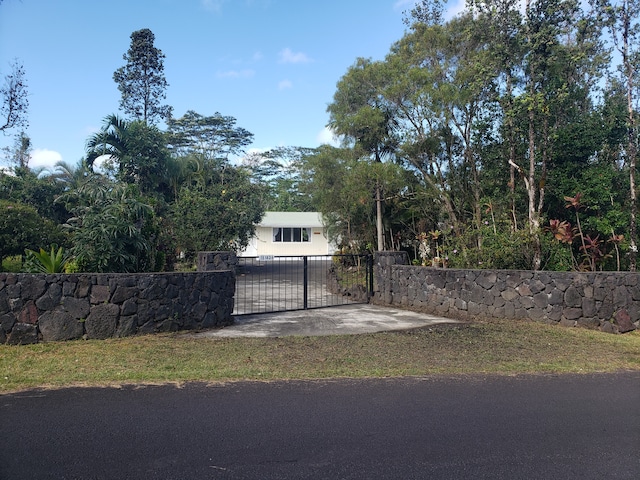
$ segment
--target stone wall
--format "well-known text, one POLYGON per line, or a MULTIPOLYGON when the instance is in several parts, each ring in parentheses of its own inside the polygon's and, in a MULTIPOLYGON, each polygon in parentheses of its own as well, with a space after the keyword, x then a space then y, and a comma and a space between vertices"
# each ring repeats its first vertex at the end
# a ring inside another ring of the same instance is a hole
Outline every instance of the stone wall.
POLYGON ((230 270, 235 273, 238 263, 236 252, 226 251, 211 251, 209 252, 199 252, 197 260, 197 271, 201 272, 225 270, 230 270))
POLYGON ((148 333, 227 326, 232 323, 233 300, 235 288, 235 275, 229 271, 200 273, 114 274, 26 274, 0 273, 0 343, 19 344, 67 340, 82 338, 101 339, 148 333))
POLYGON ((565 272, 494 270, 466 270, 444 269, 406 265, 406 260, 390 254, 396 252, 380 252, 376 255, 374 276, 378 279, 374 294, 374 303, 424 311, 428 313, 459 318, 479 317, 490 318, 527 319, 570 326, 581 326, 611 332, 626 332, 640 327, 640 277, 637 273, 609 272, 584 273, 580 272, 565 272))

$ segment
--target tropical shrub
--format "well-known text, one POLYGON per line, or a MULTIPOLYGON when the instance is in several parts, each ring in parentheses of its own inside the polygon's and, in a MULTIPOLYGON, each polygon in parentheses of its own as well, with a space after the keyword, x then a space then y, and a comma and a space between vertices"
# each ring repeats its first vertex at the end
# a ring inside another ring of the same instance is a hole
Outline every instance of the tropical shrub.
POLYGON ((73 209, 74 216, 66 223, 73 235, 73 246, 70 253, 75 257, 79 271, 102 272, 135 272, 152 271, 157 267, 156 260, 155 238, 158 234, 158 227, 151 207, 140 200, 136 186, 114 183, 103 177, 95 176, 81 186, 63 197, 63 201, 71 201, 76 205, 73 209))
POLYGON ((50 253, 41 248, 37 251, 26 249, 25 252, 26 256, 25 265, 25 271, 32 273, 60 273, 65 272, 65 267, 70 259, 68 255, 65 254, 63 247, 58 247, 53 243, 50 248, 50 253))

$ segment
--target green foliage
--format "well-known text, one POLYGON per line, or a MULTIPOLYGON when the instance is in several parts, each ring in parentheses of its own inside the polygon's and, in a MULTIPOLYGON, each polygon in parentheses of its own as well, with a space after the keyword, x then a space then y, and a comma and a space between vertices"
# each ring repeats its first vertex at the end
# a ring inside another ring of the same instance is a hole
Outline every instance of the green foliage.
POLYGON ((376 226, 375 190, 378 181, 384 184, 388 181, 388 188, 384 191, 391 193, 397 185, 392 185, 397 175, 396 165, 377 163, 368 158, 360 157, 357 152, 351 149, 340 149, 328 146, 321 146, 315 154, 305 158, 303 164, 303 191, 312 197, 315 207, 322 213, 331 239, 338 242, 339 246, 354 252, 364 252, 369 244, 375 244, 376 226))
POLYGON ((76 260, 78 268, 82 271, 97 272, 135 272, 152 271, 156 266, 156 250, 154 240, 158 234, 158 227, 151 207, 141 201, 134 186, 114 183, 103 177, 94 174, 80 188, 65 194, 62 201, 70 201, 77 206, 73 209, 74 215, 67 224, 73 234, 73 245, 71 252, 76 260))
POLYGON ((168 84, 164 76, 164 54, 154 46, 155 37, 150 29, 142 29, 131 33, 131 46, 123 58, 127 63, 115 71, 113 77, 121 94, 120 107, 129 115, 148 124, 154 124, 160 120, 170 118, 172 108, 167 105, 161 105, 161 101, 165 99, 168 84))
POLYGON ((532 269, 533 255, 532 243, 533 239, 527 231, 519 231, 499 230, 495 231, 488 225, 484 224, 480 232, 470 230, 460 235, 449 235, 444 237, 444 254, 447 259, 447 265, 452 268, 493 269, 532 269), (478 243, 478 234, 482 240, 478 243))
POLYGON ((65 236, 59 227, 50 220, 41 217, 33 207, 19 203, 10 202, 0 199, 0 260, 8 256, 21 255, 27 248, 34 249, 43 244, 56 243, 62 243, 66 241, 65 236))
POLYGON ((64 192, 65 186, 55 178, 44 174, 46 172, 35 171, 25 167, 15 167, 8 173, 0 172, 0 199, 33 207, 41 217, 48 219, 58 224, 63 223, 69 217, 69 213, 62 204, 55 204, 55 198, 64 192))
POLYGON ((15 128, 27 127, 28 123, 28 110, 29 104, 27 84, 24 65, 16 60, 11 65, 11 72, 4 76, 3 82, 0 86, 0 131, 4 133, 8 130, 15 128))
POLYGON ((581 219, 588 206, 582 202, 583 195, 579 192, 573 197, 565 196, 566 208, 572 210, 575 214, 575 227, 568 220, 553 219, 549 220, 549 224, 544 231, 551 233, 551 239, 560 245, 564 243, 564 250, 570 255, 570 264, 568 269, 572 269, 584 271, 593 271, 607 269, 619 271, 625 261, 620 252, 629 250, 629 246, 625 244, 624 235, 616 234, 614 228, 608 222, 604 223, 605 227, 604 231, 588 234, 583 230, 581 219), (609 234, 603 233, 608 230, 609 234))
POLYGON ((553 271, 573 271, 575 268, 575 262, 570 245, 555 241, 550 235, 541 236, 543 257, 542 269, 553 271))
POLYGON ((0 271, 5 272, 18 273, 22 271, 22 256, 11 256, 3 259, 1 263, 0 271))
POLYGON ((382 157, 393 152, 397 145, 397 140, 394 134, 396 123, 391 103, 385 101, 380 94, 386 83, 387 77, 384 63, 358 58, 355 63, 339 81, 333 100, 327 109, 330 115, 329 126, 336 133, 344 136, 365 152, 380 161, 382 157))
MULTIPOLYGON (((148 28, 133 32, 125 65, 114 73, 128 121, 111 114, 100 131, 88 139, 86 161, 77 172, 63 166, 48 177, 24 167, 14 169, 15 175, 0 174, 0 198, 12 207, 0 211, 0 257, 65 239, 51 239, 41 233, 55 231, 42 219, 68 224, 73 235, 74 269, 100 271, 149 271, 173 266, 180 251, 191 261, 197 251, 240 248, 246 244, 264 210, 321 211, 331 236, 345 251, 358 252, 377 248, 410 250, 421 264, 466 268, 617 269, 633 265, 635 211, 629 200, 635 173, 637 130, 632 104, 637 98, 637 89, 629 91, 629 69, 602 82, 609 58, 601 38, 605 24, 612 39, 625 33, 615 29, 630 11, 600 2, 590 11, 576 1, 532 2, 523 10, 516 0, 469 1, 466 10, 445 23, 441 1, 424 0, 406 15, 408 30, 382 61, 358 58, 339 81, 328 111, 330 128, 343 139, 343 149, 324 146, 317 150, 289 147, 244 157, 241 169, 229 161, 244 154, 254 137, 230 116, 200 114, 190 109, 180 118, 170 118, 170 107, 161 104, 166 88, 162 52, 154 47, 154 35, 148 28), (91 164, 101 156, 111 180, 91 173, 91 164), (565 197, 574 199, 580 191, 582 208, 566 209, 565 197), (167 120, 166 133, 153 126, 161 119, 167 120)), ((28 160, 28 138, 24 135, 14 157, 21 166, 28 160)), ((638 56, 622 59, 626 66, 638 56)))
MULTIPOLYGON (((130 188, 130 192, 140 192, 139 203, 152 207, 153 215, 145 214, 136 221, 136 212, 112 214, 113 209, 124 208, 121 201, 109 201, 107 205, 94 205, 95 195, 65 195, 65 201, 83 216, 81 223, 74 219, 76 255, 80 269, 120 271, 128 264, 130 269, 157 270, 174 267, 179 249, 192 258, 199 249, 238 248, 247 244, 255 224, 263 213, 262 201, 265 189, 252 183, 245 171, 229 165, 225 157, 240 154, 253 135, 235 125, 235 119, 217 114, 208 118, 189 110, 183 118, 169 121, 170 131, 166 133, 141 121, 126 121, 114 115, 108 116, 101 131, 89 138, 87 145, 87 163, 92 164, 98 157, 107 156, 103 165, 117 182, 111 185, 100 185, 104 178, 97 183, 100 199, 111 190, 130 188), (110 253, 106 242, 96 241, 95 236, 110 230, 112 236, 132 242, 134 246, 114 245, 116 249, 110 253), (83 253, 95 241, 103 246, 90 256, 83 253), (136 249, 138 263, 125 259, 136 249), (112 257, 120 257, 117 265, 113 265, 112 257)), ((126 203, 130 208, 133 204, 130 198, 126 203)))
MULTIPOLYGON (((495 229, 489 224, 484 222, 480 231, 470 230, 461 233, 434 231, 417 236, 418 245, 417 254, 412 263, 418 265, 467 269, 506 269, 531 270, 533 263, 533 236, 522 229, 514 232, 507 229, 495 229)), ((568 271, 573 269, 573 261, 570 247, 553 240, 551 236, 542 236, 542 250, 543 270, 568 271)))
POLYGON ((161 193, 168 197, 170 190, 167 180, 167 164, 169 160, 169 154, 163 133, 154 126, 149 126, 139 121, 134 121, 129 124, 126 135, 126 150, 120 159, 117 174, 117 178, 125 183, 137 185, 143 195, 157 194, 161 193))
POLYGON ((262 187, 251 183, 249 173, 245 170, 227 165, 219 169, 214 165, 206 164, 200 182, 185 186, 180 190, 179 197, 171 206, 171 214, 173 229, 178 247, 189 259, 193 259, 197 251, 228 250, 237 250, 245 248, 264 212, 262 204, 262 187))
POLYGON ((302 191, 304 164, 305 158, 316 153, 315 149, 296 147, 279 147, 266 152, 249 154, 243 161, 243 165, 251 170, 253 181, 265 186, 264 207, 266 211, 314 211, 313 199, 302 191))
POLYGON ((98 157, 107 156, 102 167, 112 173, 114 177, 123 182, 129 184, 137 185, 142 194, 149 195, 163 196, 167 198, 171 198, 171 191, 169 175, 169 151, 166 146, 165 134, 153 125, 148 125, 141 121, 126 121, 115 115, 110 115, 105 118, 101 131, 91 136, 87 142, 87 162, 90 166, 98 157))
POLYGON ((41 248, 37 251, 26 249, 25 252, 26 255, 25 266, 26 271, 33 273, 60 273, 65 272, 65 268, 70 258, 65 253, 63 247, 58 247, 53 243, 50 248, 50 253, 41 248))
POLYGON ((182 157, 192 155, 200 158, 205 162, 211 162, 215 160, 222 162, 228 161, 232 156, 236 156, 244 152, 244 148, 251 144, 254 135, 242 127, 236 127, 236 118, 229 116, 224 116, 217 112, 212 116, 204 116, 190 109, 179 119, 172 118, 168 119, 168 140, 174 155, 182 157))

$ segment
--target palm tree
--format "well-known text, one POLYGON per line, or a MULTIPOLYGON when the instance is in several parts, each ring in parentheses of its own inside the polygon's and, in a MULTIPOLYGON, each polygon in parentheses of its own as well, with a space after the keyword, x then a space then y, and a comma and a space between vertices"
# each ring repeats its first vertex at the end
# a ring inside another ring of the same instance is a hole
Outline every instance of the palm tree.
POLYGON ((81 159, 76 165, 61 160, 55 163, 53 169, 50 173, 49 177, 65 186, 65 190, 75 189, 78 188, 91 172, 91 168, 87 163, 85 159, 81 159))
POLYGON ((102 156, 107 156, 112 160, 116 161, 120 165, 127 151, 127 140, 129 131, 130 123, 114 114, 111 114, 104 119, 104 123, 102 129, 93 135, 87 140, 86 147, 86 163, 91 169, 96 159, 102 156))
POLYGON ((204 184, 204 161, 193 155, 175 157, 173 156, 168 158, 167 167, 167 181, 170 187, 175 201, 179 195, 180 188, 184 186, 189 187, 197 185, 201 188, 204 184))
POLYGON ((88 139, 86 146, 87 155, 86 161, 91 167, 97 158, 102 157, 113 164, 115 177, 119 180, 129 184, 136 184, 143 194, 161 194, 166 195, 170 193, 169 175, 167 171, 170 153, 166 146, 166 139, 164 133, 154 126, 150 126, 139 120, 129 121, 124 120, 113 114, 106 117, 102 129, 88 139))

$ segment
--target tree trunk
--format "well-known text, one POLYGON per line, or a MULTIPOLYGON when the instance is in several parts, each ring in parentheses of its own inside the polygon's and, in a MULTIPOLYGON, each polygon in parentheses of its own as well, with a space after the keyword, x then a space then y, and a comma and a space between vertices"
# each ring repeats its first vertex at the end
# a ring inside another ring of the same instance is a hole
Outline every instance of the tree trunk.
POLYGON ((378 251, 384 251, 384 240, 383 231, 382 212, 382 208, 381 189, 379 180, 376 185, 376 215, 377 237, 378 251))
POLYGON ((628 144, 627 149, 629 168, 630 194, 630 224, 629 228, 630 232, 630 271, 635 273, 637 264, 637 209, 636 178, 636 162, 637 150, 635 140, 635 134, 633 108, 630 95, 628 95, 629 99, 629 105, 628 109, 629 115, 628 144))
POLYGON ((623 29, 622 34, 623 46, 622 50, 623 62, 623 66, 625 70, 627 91, 626 90, 628 115, 628 138, 627 153, 629 169, 630 195, 630 223, 629 227, 630 243, 630 271, 635 273, 637 266, 637 205, 636 182, 636 167, 637 157, 636 130, 633 102, 634 76, 634 67, 629 44, 632 35, 631 28, 631 7, 628 2, 625 2, 623 13, 623 29))
MULTIPOLYGON (((541 266, 541 260, 540 223, 536 207, 535 157, 536 151, 535 145, 536 141, 535 128, 535 110, 537 103, 535 96, 535 78, 536 72, 534 68, 534 63, 531 59, 529 66, 527 92, 530 97, 529 114, 529 130, 528 134, 529 146, 529 168, 527 185, 528 201, 529 233, 532 237, 534 249, 532 263, 533 270, 539 270, 541 266)), ((527 0, 525 8, 527 20, 527 40, 530 46, 532 43, 530 19, 531 4, 531 0, 527 0)))
POLYGON ((509 151, 509 156, 510 178, 509 182, 510 198, 510 204, 512 227, 513 232, 518 231, 518 224, 515 197, 515 186, 516 180, 515 175, 516 171, 515 167, 516 151, 516 145, 514 135, 514 125, 512 112, 513 110, 513 100, 512 96, 513 92, 513 88, 511 71, 508 68, 506 81, 507 87, 507 94, 508 102, 507 106, 509 114, 507 116, 509 151))
POLYGON ((528 203, 529 231, 532 237, 534 250, 534 254, 532 262, 532 266, 533 270, 539 270, 541 266, 541 245, 539 235, 540 224, 536 206, 536 193, 535 170, 535 117, 533 107, 530 107, 529 114, 529 169, 527 185, 528 203))

